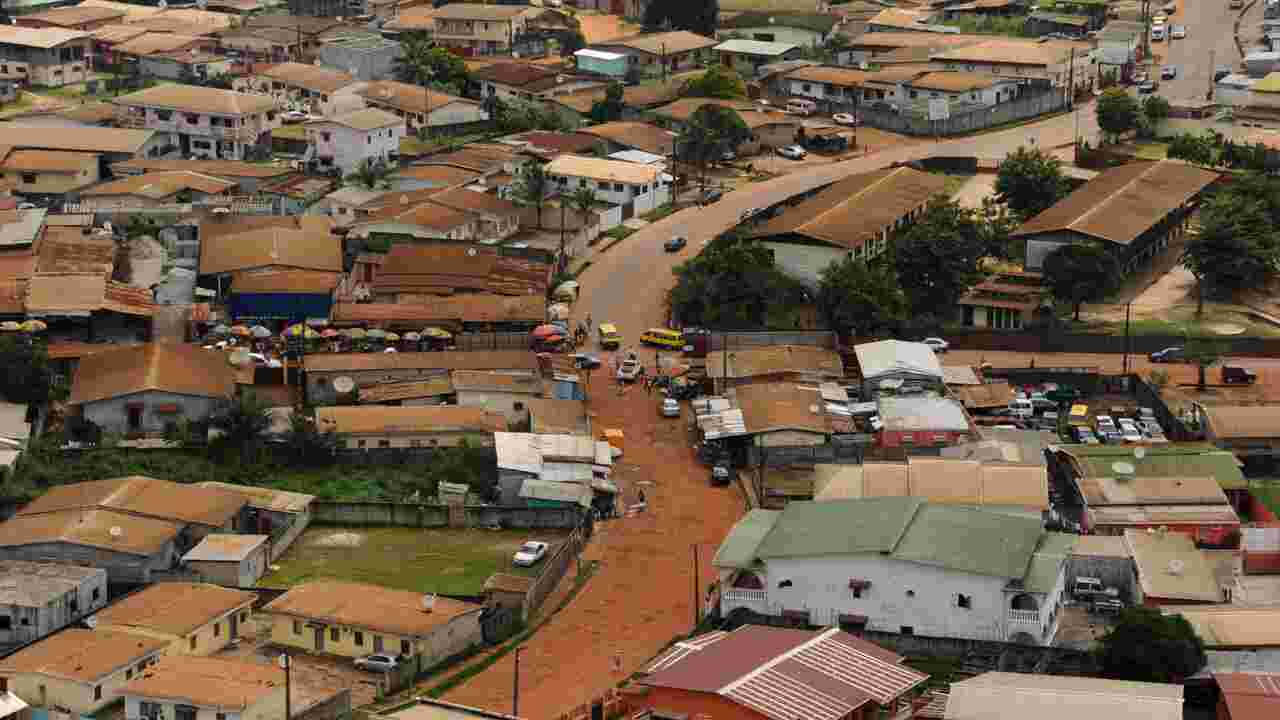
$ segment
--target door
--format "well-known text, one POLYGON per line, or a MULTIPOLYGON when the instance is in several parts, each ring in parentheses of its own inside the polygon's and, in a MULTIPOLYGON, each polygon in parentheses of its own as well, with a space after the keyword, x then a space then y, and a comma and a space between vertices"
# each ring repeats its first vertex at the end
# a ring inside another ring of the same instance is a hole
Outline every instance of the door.
POLYGON ((238 613, 233 613, 229 619, 229 639, 233 640, 238 637, 238 613))
POLYGON ((141 430, 142 426, 143 407, 139 406, 131 406, 127 408, 127 426, 130 431, 136 431, 141 430))
POLYGON ((374 653, 384 653, 384 645, 383 636, 379 635, 373 635, 373 649, 374 653))
POLYGON ((318 652, 324 649, 324 627, 314 627, 314 649, 318 652))

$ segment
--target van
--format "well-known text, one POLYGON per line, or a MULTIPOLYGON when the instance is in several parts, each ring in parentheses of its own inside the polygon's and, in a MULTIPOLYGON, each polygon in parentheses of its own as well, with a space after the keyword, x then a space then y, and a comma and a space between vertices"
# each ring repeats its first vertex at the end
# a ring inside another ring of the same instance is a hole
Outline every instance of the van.
POLYGON ((1034 407, 1029 399, 1025 398, 1015 398, 1009 402, 1008 409, 1008 413, 1014 417, 1022 419, 1027 419, 1034 416, 1034 407))
POLYGON ((684 345, 683 335, 680 331, 663 328, 651 328, 640 335, 640 339, 643 344, 652 345, 678 350, 683 349, 684 345))
POLYGON ((616 349, 620 346, 621 338, 615 326, 611 323, 601 323, 598 328, 599 343, 601 348, 606 349, 616 349))
POLYGON ((1101 579, 1095 577, 1079 576, 1075 580, 1072 587, 1072 594, 1076 599, 1105 598, 1116 598, 1119 594, 1117 588, 1107 588, 1101 579))
POLYGON ((787 112, 804 116, 808 116, 814 114, 817 108, 816 103, 811 100, 793 98, 788 101, 785 107, 787 112))

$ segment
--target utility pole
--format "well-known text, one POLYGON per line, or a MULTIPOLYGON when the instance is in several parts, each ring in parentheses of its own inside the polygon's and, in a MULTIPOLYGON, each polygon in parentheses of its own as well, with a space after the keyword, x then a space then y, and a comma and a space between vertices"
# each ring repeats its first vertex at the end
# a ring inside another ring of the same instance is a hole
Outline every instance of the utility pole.
POLYGON ((1130 336, 1130 320, 1131 302, 1126 304, 1125 325, 1124 347, 1123 368, 1123 374, 1127 376, 1129 368, 1130 336))
POLYGON ((1212 101, 1214 93, 1216 71, 1215 62, 1215 50, 1210 48, 1209 57, 1209 71, 1210 69, 1208 87, 1206 95, 1206 101, 1212 101))
POLYGON ((1145 64, 1150 65, 1150 57, 1151 53, 1150 46, 1150 27, 1149 23, 1150 17, 1150 0, 1142 0, 1141 5, 1141 20, 1143 31, 1143 59, 1145 64))
POLYGON ((281 653, 278 657, 278 665, 285 671, 285 720, 291 720, 291 664, 289 655, 286 653, 281 653))
POLYGON ((515 649, 514 662, 513 688, 513 705, 512 716, 518 718, 519 714, 518 710, 519 706, 519 687, 520 665, 520 654, 523 650, 523 646, 517 646, 515 649))
MULTIPOLYGON (((1068 77, 1067 98, 1070 106, 1074 108, 1075 104, 1074 62, 1074 45, 1070 49, 1069 58, 1068 77)), ((1078 132, 1078 122, 1077 124, 1077 134, 1078 132)))
POLYGON ((566 231, 565 227, 566 215, 566 198, 563 193, 560 196, 561 220, 560 244, 559 251, 558 270, 563 273, 567 267, 566 256, 566 231))
POLYGON ((694 583, 693 592, 693 603, 694 609, 693 620, 694 618, 693 627, 696 629, 700 621, 700 584, 698 543, 692 544, 693 558, 694 583))

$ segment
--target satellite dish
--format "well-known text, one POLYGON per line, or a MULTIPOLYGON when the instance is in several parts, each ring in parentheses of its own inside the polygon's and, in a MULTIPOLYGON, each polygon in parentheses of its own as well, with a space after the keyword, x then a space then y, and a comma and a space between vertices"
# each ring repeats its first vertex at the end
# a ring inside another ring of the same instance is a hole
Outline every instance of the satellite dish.
POLYGON ((113 233, 113 224, 109 221, 104 221, 103 228, 106 232, 113 233))
POLYGON ((95 629, 98 623, 96 616, 89 616, 84 621, 85 625, 90 629, 95 629))
POLYGON ((117 538, 122 537, 123 533, 123 529, 119 526, 113 526, 109 528, 109 533, 112 537, 117 538))
POLYGON ((338 376, 333 382, 334 390, 339 393, 346 394, 352 392, 355 388, 354 380, 348 376, 338 376))
POLYGON ((1125 461, 1116 461, 1112 463, 1112 470, 1118 475, 1133 475, 1136 470, 1135 464, 1125 461))
POLYGON ((157 7, 161 9, 167 9, 168 5, 167 0, 158 0, 157 7))
POLYGON ((473 257, 477 255, 477 250, 473 247, 469 247, 466 252, 467 255, 473 257))
POLYGON ((421 603, 424 611, 430 613, 433 609, 437 598, 436 594, 427 594, 423 596, 421 603))
POLYGON ((1173 559, 1169 561, 1167 569, 1170 575, 1181 575, 1185 569, 1185 564, 1183 560, 1177 559, 1173 559))
POLYGON ((1136 460, 1141 460, 1145 458, 1146 452, 1146 448, 1143 446, 1138 446, 1134 448, 1133 453, 1136 460))

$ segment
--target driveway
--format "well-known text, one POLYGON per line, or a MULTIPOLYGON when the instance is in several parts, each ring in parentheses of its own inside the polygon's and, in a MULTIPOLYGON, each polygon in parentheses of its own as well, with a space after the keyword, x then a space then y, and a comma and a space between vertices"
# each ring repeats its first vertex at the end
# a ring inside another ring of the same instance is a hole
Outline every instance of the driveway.
MULTIPOLYGON (((1235 45, 1233 26, 1241 11, 1226 9, 1226 2, 1205 2, 1201 0, 1178 0, 1178 9, 1168 23, 1186 26, 1188 36, 1184 39, 1152 43, 1152 52, 1162 57, 1163 64, 1178 66, 1178 77, 1173 80, 1161 81, 1160 94, 1170 100, 1192 100, 1203 101, 1210 88, 1215 66, 1229 66, 1237 70, 1242 59, 1235 45)), ((1259 38, 1264 3, 1260 0, 1247 11, 1241 24, 1242 38, 1249 48, 1249 40, 1259 38)))

